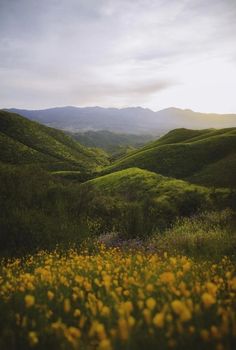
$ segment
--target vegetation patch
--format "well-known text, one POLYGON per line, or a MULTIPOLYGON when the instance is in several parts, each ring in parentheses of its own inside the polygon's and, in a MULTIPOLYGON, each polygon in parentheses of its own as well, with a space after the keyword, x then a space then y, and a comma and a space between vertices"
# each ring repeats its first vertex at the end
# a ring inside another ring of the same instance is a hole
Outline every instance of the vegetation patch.
POLYGON ((18 259, 5 261, 0 268, 0 345, 1 349, 47 349, 98 349, 102 350, 123 349, 163 349, 174 348, 179 350, 186 349, 232 349, 236 346, 235 325, 236 277, 235 265, 226 256, 217 264, 196 261, 183 255, 173 256, 165 253, 161 256, 136 251, 124 252, 117 248, 109 249, 99 245, 91 255, 86 248, 79 252, 71 250, 64 255, 56 251, 51 253, 41 252, 24 260, 18 259))

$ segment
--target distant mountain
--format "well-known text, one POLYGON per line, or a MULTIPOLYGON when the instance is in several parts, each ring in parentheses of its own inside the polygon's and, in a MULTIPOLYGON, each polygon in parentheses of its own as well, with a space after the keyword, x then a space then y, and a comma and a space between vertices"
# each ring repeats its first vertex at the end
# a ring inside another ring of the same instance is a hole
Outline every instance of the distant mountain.
POLYGON ((81 171, 86 171, 95 169, 100 165, 106 164, 106 158, 102 152, 98 150, 88 149, 80 144, 69 136, 63 132, 40 124, 29 120, 17 114, 4 111, 0 111, 0 162, 4 163, 25 165, 36 164, 48 169, 66 169, 77 169, 81 171))
POLYGON ((217 128, 223 128, 236 126, 236 114, 225 114, 227 115, 198 113, 190 110, 184 110, 176 108, 170 108, 155 112, 149 109, 138 107, 133 107, 120 109, 114 108, 88 107, 81 108, 79 107, 59 107, 50 109, 38 110, 9 109, 9 111, 17 113, 31 119, 52 127, 69 131, 108 130, 113 132, 142 134, 147 133, 151 133, 155 135, 159 135, 176 128, 189 128, 194 129, 217 128))
POLYGON ((214 129, 198 130, 177 129, 170 132, 156 141, 152 142, 140 149, 126 156, 115 162, 104 171, 104 173, 111 173, 118 170, 136 167, 158 173, 162 175, 176 178, 186 180, 190 182, 202 185, 220 187, 229 187, 236 188, 236 128, 227 128, 218 130, 214 129))

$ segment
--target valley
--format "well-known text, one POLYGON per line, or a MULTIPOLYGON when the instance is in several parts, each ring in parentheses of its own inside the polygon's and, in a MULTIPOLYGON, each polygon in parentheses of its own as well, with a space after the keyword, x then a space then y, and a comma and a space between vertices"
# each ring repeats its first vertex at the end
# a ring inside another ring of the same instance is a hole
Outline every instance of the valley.
POLYGON ((0 310, 0 349, 9 349, 9 331, 17 347, 12 343, 11 349, 23 348, 90 349, 108 350, 126 348, 143 349, 144 344, 150 349, 156 349, 157 339, 162 349, 173 348, 183 350, 182 344, 197 350, 199 344, 205 349, 212 348, 218 350, 220 344, 224 349, 231 350, 235 343, 233 323, 235 298, 236 204, 236 128, 208 129, 197 130, 184 128, 174 129, 161 136, 129 134, 106 131, 68 132, 53 128, 28 119, 18 114, 1 110, 0 115, 0 275, 1 295, 0 310))

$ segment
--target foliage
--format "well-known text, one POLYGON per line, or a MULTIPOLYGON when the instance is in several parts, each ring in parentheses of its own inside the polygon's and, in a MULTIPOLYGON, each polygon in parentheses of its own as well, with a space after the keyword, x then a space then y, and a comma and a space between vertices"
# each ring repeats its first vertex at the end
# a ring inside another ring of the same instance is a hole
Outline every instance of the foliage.
POLYGON ((204 212, 193 216, 189 218, 180 218, 174 223, 172 227, 168 229, 163 233, 154 235, 148 242, 150 248, 156 251, 169 251, 172 255, 173 253, 186 254, 195 258, 214 259, 220 260, 223 256, 230 256, 235 259, 236 245, 236 232, 235 228, 236 218, 236 213, 229 209, 225 210, 221 211, 204 212))
POLYGON ((73 243, 79 243, 88 233, 87 225, 84 222, 82 212, 74 214, 71 210, 71 202, 75 201, 74 191, 70 185, 65 186, 61 183, 56 181, 46 172, 37 166, 23 167, 1 166, 0 177, 1 186, 0 189, 0 240, 1 254, 21 254, 44 248, 54 248, 58 244, 67 246, 73 243))
POLYGON ((53 169, 68 170, 76 168, 83 171, 93 170, 99 166, 107 164, 107 156, 101 150, 95 149, 87 149, 61 131, 41 125, 35 122, 29 120, 16 114, 3 111, 0 111, 0 148, 1 146, 0 159, 3 162, 13 164, 37 164, 47 169, 53 169))
POLYGON ((162 174, 163 175, 188 180, 197 184, 219 187, 236 187, 236 152, 236 128, 229 128, 229 129, 197 131, 182 129, 177 129, 156 141, 126 156, 115 162, 104 170, 103 173, 108 173, 127 168, 137 167, 162 174))
POLYGON ((93 254, 89 254, 87 249, 80 252, 71 249, 66 255, 56 251, 50 253, 42 252, 23 260, 19 259, 5 261, 0 268, 0 346, 2 350, 27 349, 98 349, 102 350, 123 349, 190 349, 220 349, 231 350, 236 346, 235 323, 236 283, 235 266, 228 258, 224 258, 217 264, 206 262, 198 262, 185 256, 170 257, 166 252, 163 256, 131 251, 125 252, 116 248, 110 249, 100 246, 93 254))
POLYGON ((90 130, 85 132, 76 132, 70 133, 71 136, 83 145, 87 147, 95 147, 101 148, 110 154, 114 155, 119 153, 123 150, 124 153, 127 148, 131 147, 135 148, 143 146, 146 143, 154 139, 154 135, 142 134, 137 135, 133 134, 115 133, 107 130, 103 130, 95 131, 90 130))

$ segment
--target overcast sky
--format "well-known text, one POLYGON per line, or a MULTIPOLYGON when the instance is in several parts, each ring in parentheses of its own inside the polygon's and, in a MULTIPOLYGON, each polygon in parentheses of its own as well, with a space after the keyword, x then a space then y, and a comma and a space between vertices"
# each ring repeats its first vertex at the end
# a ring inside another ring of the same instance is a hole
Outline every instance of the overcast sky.
POLYGON ((236 113, 236 0, 0 0, 0 107, 41 108, 66 105, 85 106, 99 105, 106 107, 143 106, 156 110, 172 106, 206 112, 236 113))

